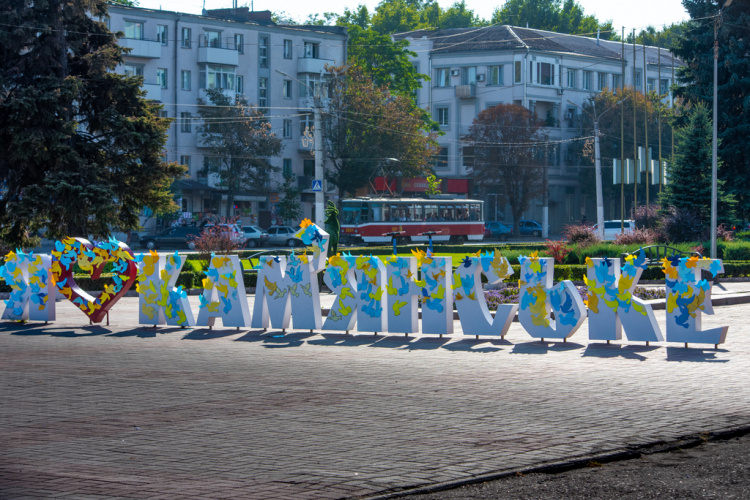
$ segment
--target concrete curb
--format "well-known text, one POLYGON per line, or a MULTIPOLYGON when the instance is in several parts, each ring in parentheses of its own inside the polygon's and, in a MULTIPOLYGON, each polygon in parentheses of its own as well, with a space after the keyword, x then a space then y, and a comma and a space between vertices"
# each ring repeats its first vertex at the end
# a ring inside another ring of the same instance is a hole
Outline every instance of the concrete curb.
POLYGON ((421 486, 417 486, 374 495, 355 497, 362 500, 384 500, 419 494, 428 494, 457 488, 468 485, 497 480, 515 476, 536 473, 559 473, 571 470, 587 467, 593 462, 600 464, 632 459, 645 455, 670 452, 675 450, 696 447, 710 441, 719 441, 750 434, 750 424, 741 426, 687 435, 670 441, 660 441, 616 449, 606 452, 597 454, 577 456, 564 460, 544 463, 534 466, 478 475, 473 477, 421 486))

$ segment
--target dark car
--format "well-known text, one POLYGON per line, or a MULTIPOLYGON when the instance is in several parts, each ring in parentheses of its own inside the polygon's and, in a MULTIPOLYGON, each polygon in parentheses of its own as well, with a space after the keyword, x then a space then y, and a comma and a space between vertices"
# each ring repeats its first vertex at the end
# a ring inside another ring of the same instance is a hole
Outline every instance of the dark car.
POLYGON ((512 236, 512 226, 507 225, 501 222, 495 221, 485 221, 485 238, 489 239, 492 238, 496 238, 503 241, 507 240, 508 238, 512 236))
POLYGON ((523 235, 531 235, 537 237, 541 237, 542 233, 542 225, 536 221, 532 220, 521 220, 519 224, 520 234, 523 235))
POLYGON ((180 227, 173 227, 158 233, 145 235, 140 238, 140 243, 142 247, 150 250, 158 248, 171 247, 186 247, 192 250, 195 246, 194 238, 198 237, 201 233, 201 229, 196 227, 180 227))

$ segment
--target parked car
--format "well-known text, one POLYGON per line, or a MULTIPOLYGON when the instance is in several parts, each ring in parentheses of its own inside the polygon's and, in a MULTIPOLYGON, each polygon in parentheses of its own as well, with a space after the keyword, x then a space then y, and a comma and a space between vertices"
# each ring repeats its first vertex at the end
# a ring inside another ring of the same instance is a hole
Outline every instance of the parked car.
POLYGON ((192 250, 195 246, 194 238, 200 235, 202 229, 194 227, 187 227, 180 226, 167 229, 158 233, 144 235, 140 239, 141 247, 151 250, 159 248, 172 247, 186 247, 192 250))
MULTIPOLYGON (((624 226, 624 233, 632 233, 635 228, 635 224, 633 220, 627 220, 623 221, 619 220, 604 221, 604 240, 609 241, 615 240, 617 235, 621 233, 621 226, 624 226)), ((598 223, 593 226, 595 232, 598 234, 598 223)))
POLYGON ((238 245, 244 244, 245 240, 244 234, 239 225, 235 224, 221 223, 215 226, 212 224, 207 224, 201 229, 206 230, 210 230, 215 227, 229 238, 238 245))
POLYGON ((245 239, 245 245, 250 248, 253 248, 263 246, 267 244, 269 236, 267 232, 261 228, 257 226, 243 226, 242 229, 245 239))
POLYGON ((501 222, 495 221, 485 221, 485 238, 497 238, 503 241, 507 240, 510 236, 511 238, 513 229, 512 226, 507 225, 501 222))
POLYGON ((295 237, 294 235, 298 230, 290 226, 271 226, 266 230, 268 234, 268 244, 271 246, 286 246, 290 247, 303 246, 303 243, 301 239, 295 237))
POLYGON ((536 221, 532 220, 521 220, 519 223, 520 235, 531 235, 537 237, 542 237, 542 225, 536 221))

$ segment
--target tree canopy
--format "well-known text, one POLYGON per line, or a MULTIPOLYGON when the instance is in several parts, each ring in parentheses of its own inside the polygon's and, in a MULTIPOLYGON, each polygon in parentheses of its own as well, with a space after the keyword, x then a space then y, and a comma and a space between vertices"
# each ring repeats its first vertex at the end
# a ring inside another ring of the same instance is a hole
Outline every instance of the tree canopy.
POLYGON ((602 31, 599 35, 604 39, 619 40, 611 21, 600 22, 595 16, 585 14, 583 8, 574 0, 531 0, 507 0, 502 6, 495 10, 491 20, 491 24, 503 24, 526 27, 562 33, 596 36, 598 30, 602 31))
MULTIPOLYGON (((750 24, 750 1, 735 1, 724 9, 718 30, 718 100, 719 104, 717 126, 719 139, 718 154, 725 166, 721 175, 727 182, 729 192, 733 193, 738 202, 738 215, 746 219, 750 219, 750 149, 747 138, 750 127, 750 101, 747 97, 747 90, 750 86, 750 39, 748 28, 750 24)), ((674 53, 686 63, 678 72, 679 81, 685 86, 678 89, 678 94, 689 102, 705 104, 711 111, 713 107, 713 63, 714 21, 719 12, 717 2, 702 0, 683 0, 683 4, 692 18, 688 28, 678 42, 674 53)))
POLYGON ((0 140, 4 146, 0 158, 0 236, 5 244, 22 246, 31 243, 27 234, 45 226, 49 237, 57 238, 67 235, 105 237, 114 229, 126 231, 138 228, 140 212, 145 206, 157 211, 175 206, 169 186, 184 174, 184 167, 164 161, 162 154, 170 121, 158 117, 160 106, 145 100, 141 77, 128 77, 112 72, 123 56, 115 36, 102 21, 107 15, 107 4, 98 0, 56 0, 32 2, 9 0, 2 9, 4 26, 0 31, 0 140))
POLYGON ((278 156, 282 149, 281 139, 272 132, 270 124, 261 110, 249 104, 243 96, 238 95, 234 102, 220 89, 206 89, 210 104, 198 98, 200 118, 204 121, 198 130, 203 144, 209 148, 211 156, 205 165, 206 172, 218 175, 221 187, 227 189, 227 207, 226 216, 231 217, 235 196, 242 191, 262 192, 269 183, 271 173, 280 169, 271 165, 267 158, 278 156))
POLYGON ((392 94, 387 87, 375 85, 362 68, 355 66, 329 68, 332 74, 328 89, 328 97, 324 101, 324 135, 326 153, 335 166, 328 176, 329 180, 338 187, 342 195, 353 194, 358 189, 367 185, 372 177, 393 158, 399 160, 393 167, 406 177, 422 176, 429 172, 430 159, 436 152, 435 139, 423 117, 423 111, 416 107, 409 97, 392 94))
POLYGON ((486 190, 500 187, 505 196, 505 202, 512 208, 514 224, 518 235, 518 224, 533 199, 541 194, 545 174, 541 165, 545 156, 547 136, 543 129, 544 123, 526 108, 512 104, 499 104, 481 112, 474 120, 466 140, 473 145, 464 153, 465 157, 473 158, 473 164, 468 172, 474 177, 476 184, 486 190))

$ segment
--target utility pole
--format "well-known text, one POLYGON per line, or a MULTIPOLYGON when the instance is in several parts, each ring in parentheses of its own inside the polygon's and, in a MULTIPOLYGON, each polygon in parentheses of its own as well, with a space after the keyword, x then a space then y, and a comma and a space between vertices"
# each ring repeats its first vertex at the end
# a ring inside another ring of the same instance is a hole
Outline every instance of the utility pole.
POLYGON ((603 197, 602 179, 601 170, 601 160, 599 138, 599 129, 598 124, 599 118, 609 111, 622 103, 624 99, 614 104, 598 115, 593 100, 592 103, 594 110, 593 115, 585 110, 580 106, 572 101, 568 100, 569 103, 575 106, 590 117, 593 121, 594 127, 594 144, 595 166, 597 213, 597 232, 600 239, 604 240, 604 220, 603 197))
POLYGON ((622 29, 621 46, 621 72, 620 93, 623 97, 621 111, 621 136, 620 151, 621 155, 620 162, 620 176, 621 184, 620 188, 621 208, 621 233, 624 233, 625 207, 624 181, 625 171, 624 163, 625 159, 624 146, 624 97, 623 95, 625 76, 624 42, 625 38, 623 25, 622 29))
POLYGON ((643 47, 643 53, 644 71, 643 75, 644 89, 644 117, 645 139, 644 155, 645 155, 644 163, 646 176, 645 186, 646 192, 646 206, 648 207, 650 202, 649 197, 650 186, 649 181, 649 173, 651 157, 649 152, 648 131, 649 114, 648 109, 647 75, 647 66, 646 51, 645 38, 644 36, 643 47))
POLYGON ((636 72, 636 45, 635 28, 632 32, 633 42, 633 122, 634 120, 633 127, 634 131, 633 140, 633 156, 635 165, 634 166, 634 194, 633 215, 637 209, 638 197, 638 189, 639 167, 637 164, 637 99, 636 72))

